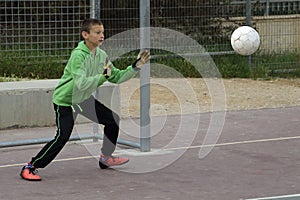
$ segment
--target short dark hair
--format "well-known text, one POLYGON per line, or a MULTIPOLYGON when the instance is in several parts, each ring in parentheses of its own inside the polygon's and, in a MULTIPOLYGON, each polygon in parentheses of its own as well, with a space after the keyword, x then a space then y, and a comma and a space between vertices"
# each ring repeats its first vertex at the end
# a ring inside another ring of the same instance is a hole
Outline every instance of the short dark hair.
POLYGON ((88 18, 90 19, 86 19, 82 22, 81 33, 84 31, 88 33, 90 32, 91 26, 96 25, 103 25, 103 24, 100 20, 93 18, 88 18))

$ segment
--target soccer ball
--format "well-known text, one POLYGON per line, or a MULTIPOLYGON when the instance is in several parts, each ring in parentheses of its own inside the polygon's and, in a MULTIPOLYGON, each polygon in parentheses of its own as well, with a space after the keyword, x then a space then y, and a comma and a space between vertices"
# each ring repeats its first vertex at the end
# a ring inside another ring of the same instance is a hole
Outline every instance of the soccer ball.
POLYGON ((247 26, 241 26, 234 31, 231 36, 231 45, 235 52, 236 52, 241 55, 246 55, 244 56, 250 55, 256 52, 258 49, 260 45, 260 37, 257 31, 251 27, 247 26))

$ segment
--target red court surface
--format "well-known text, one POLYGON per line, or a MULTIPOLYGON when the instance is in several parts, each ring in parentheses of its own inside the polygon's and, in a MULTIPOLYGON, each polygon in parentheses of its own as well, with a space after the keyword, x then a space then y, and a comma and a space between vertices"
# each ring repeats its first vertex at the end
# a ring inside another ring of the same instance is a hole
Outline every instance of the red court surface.
MULTIPOLYGON (((203 148, 203 139, 207 131, 211 113, 195 114, 180 116, 153 117, 154 122, 165 121, 164 125, 151 140, 152 153, 144 153, 119 145, 116 154, 129 157, 131 161, 127 164, 113 169, 102 170, 98 167, 97 152, 100 148, 101 143, 86 141, 68 143, 53 163, 44 169, 38 170, 43 179, 41 182, 29 182, 21 179, 19 173, 22 165, 26 162, 40 150, 41 145, 1 148, 0 170, 1 174, 0 199, 7 200, 21 199, 26 200, 48 199, 81 200, 123 199, 136 200, 146 199, 205 200, 240 200, 263 197, 300 194, 300 107, 286 108, 267 109, 244 111, 232 111, 226 113, 225 123, 216 145, 209 145, 205 148, 214 146, 210 153, 203 158, 199 159, 199 150, 203 148), (200 121, 191 145, 184 141, 175 144, 178 146, 168 146, 179 130, 188 138, 193 131, 188 129, 196 123, 200 115, 200 121), (157 151, 162 148, 166 149, 163 151, 157 151), (183 120, 184 124, 179 123, 183 120), (173 155, 181 155, 177 157, 173 155)), ((55 127, 31 128, 4 130, 0 131, 1 141, 39 137, 51 137, 55 131, 55 127)), ((91 124, 77 125, 77 133, 92 130, 91 124)), ((125 128, 129 119, 123 119, 122 123, 125 128)), ((128 135, 121 134, 121 137, 129 138, 128 135)), ((152 129, 156 129, 154 123, 152 129)))

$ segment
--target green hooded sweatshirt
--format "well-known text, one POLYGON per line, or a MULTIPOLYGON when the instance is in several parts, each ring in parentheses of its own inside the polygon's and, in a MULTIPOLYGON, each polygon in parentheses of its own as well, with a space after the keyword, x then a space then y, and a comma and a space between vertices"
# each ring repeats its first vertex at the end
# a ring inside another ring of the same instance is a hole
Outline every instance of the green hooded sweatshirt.
POLYGON ((134 76, 138 72, 131 67, 133 66, 128 66, 125 70, 121 70, 114 67, 110 60, 108 64, 112 66, 111 74, 107 80, 103 74, 104 69, 104 65, 109 59, 105 51, 104 51, 99 48, 96 49, 96 54, 93 54, 88 48, 82 40, 78 45, 72 52, 60 81, 58 85, 55 89, 53 96, 53 103, 62 106, 69 106, 80 103, 89 98, 96 89, 106 81, 114 83, 121 83, 128 80, 134 76))

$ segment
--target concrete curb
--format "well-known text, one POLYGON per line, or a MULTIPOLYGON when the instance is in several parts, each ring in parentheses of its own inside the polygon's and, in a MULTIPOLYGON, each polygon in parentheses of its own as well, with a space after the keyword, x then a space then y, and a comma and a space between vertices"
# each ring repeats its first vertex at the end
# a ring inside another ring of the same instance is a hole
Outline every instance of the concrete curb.
MULTIPOLYGON (((4 82, 0 83, 0 103, 1 107, 0 114, 0 129, 15 127, 34 126, 51 126, 55 125, 55 118, 53 108, 52 97, 54 89, 57 85, 60 79, 52 79, 50 80, 34 80, 30 81, 8 82, 4 82)), ((114 105, 114 109, 118 113, 120 101, 119 87, 114 84, 106 83, 98 88, 98 94, 101 94, 101 101, 105 104, 109 106, 114 105)), ((81 123, 89 121, 86 118, 79 116, 76 122, 81 123)))

